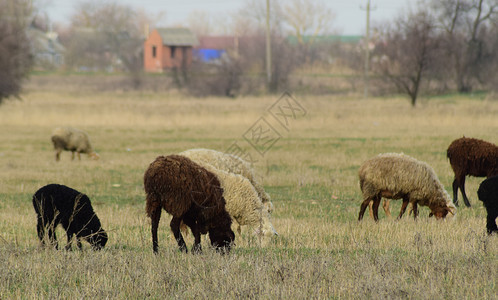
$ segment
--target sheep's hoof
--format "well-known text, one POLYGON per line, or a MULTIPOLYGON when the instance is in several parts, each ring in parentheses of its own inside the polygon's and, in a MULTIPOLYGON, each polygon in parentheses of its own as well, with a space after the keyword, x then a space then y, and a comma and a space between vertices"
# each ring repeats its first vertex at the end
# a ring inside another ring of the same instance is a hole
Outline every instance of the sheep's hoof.
POLYGON ((202 248, 200 244, 198 245, 194 245, 192 248, 192 253, 195 254, 202 254, 202 248))
POLYGON ((188 249, 187 249, 186 245, 183 245, 179 247, 180 252, 188 253, 188 249))

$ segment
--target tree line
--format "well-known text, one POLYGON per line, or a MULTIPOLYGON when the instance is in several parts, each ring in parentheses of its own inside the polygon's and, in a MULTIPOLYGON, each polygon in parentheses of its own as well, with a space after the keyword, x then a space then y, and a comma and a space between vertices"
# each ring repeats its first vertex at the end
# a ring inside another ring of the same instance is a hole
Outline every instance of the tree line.
MULTIPOLYGON (((370 71, 373 90, 376 94, 397 93, 407 94, 413 106, 421 94, 445 93, 453 91, 467 93, 477 90, 496 91, 494 71, 498 62, 498 0, 427 0, 398 14, 394 19, 373 26, 370 41, 362 41, 355 45, 329 41, 325 42, 320 38, 334 34, 334 12, 321 1, 303 0, 271 1, 270 16, 272 63, 270 83, 265 80, 265 32, 266 4, 264 0, 247 0, 241 11, 218 18, 202 12, 193 12, 183 25, 190 27, 197 35, 231 35, 241 37, 241 43, 237 49, 231 49, 215 64, 206 64, 198 61, 188 68, 172 74, 178 87, 197 95, 209 94, 231 96, 253 92, 274 92, 293 88, 292 75, 299 71, 317 69, 325 74, 339 65, 355 78, 361 78, 364 71, 364 58, 365 46, 370 50, 370 71), (244 42, 243 37, 252 37, 244 42)), ((154 15, 118 2, 86 0, 77 3, 69 24, 63 24, 56 27, 60 42, 66 47, 64 69, 77 71, 83 67, 98 71, 113 69, 129 74, 134 88, 139 88, 145 77, 143 73, 143 44, 146 28, 153 28, 165 17, 161 12, 154 15)), ((31 25, 47 31, 51 23, 39 6, 43 0, 0 0, 0 100, 18 95, 24 80, 33 66, 33 59, 24 29, 31 25)))

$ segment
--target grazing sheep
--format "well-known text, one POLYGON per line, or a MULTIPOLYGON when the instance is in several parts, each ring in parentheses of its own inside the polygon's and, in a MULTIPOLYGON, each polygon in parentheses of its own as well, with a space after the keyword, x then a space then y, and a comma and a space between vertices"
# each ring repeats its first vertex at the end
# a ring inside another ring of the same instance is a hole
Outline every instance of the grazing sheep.
POLYGON ((99 219, 93 210, 90 200, 86 195, 66 186, 57 184, 49 184, 39 189, 34 195, 32 200, 34 208, 37 214, 37 230, 40 241, 45 245, 45 238, 46 230, 51 244, 58 248, 55 230, 58 224, 62 224, 63 228, 66 230, 68 243, 65 248, 71 251, 72 236, 76 235, 77 245, 81 250, 82 246, 80 240, 82 238, 86 240, 91 244, 93 249, 100 249, 104 247, 108 239, 108 236, 102 227, 99 219))
POLYGON ((492 234, 494 232, 498 232, 498 227, 496 221, 497 216, 498 218, 498 176, 494 176, 487 179, 483 181, 480 185, 477 193, 479 198, 483 203, 486 209, 487 213, 487 222, 486 226, 488 234, 492 234))
POLYGON ((238 174, 230 173, 216 168, 206 163, 194 161, 216 175, 223 189, 223 196, 226 201, 226 210, 237 224, 237 232, 241 235, 241 226, 250 226, 254 228, 254 233, 270 238, 277 234, 270 220, 270 215, 267 210, 254 187, 248 179, 238 174))
POLYGON ((382 197, 390 199, 403 199, 403 203, 398 218, 401 218, 405 211, 408 203, 412 204, 414 218, 418 216, 417 205, 429 206, 432 215, 439 219, 447 216, 448 212, 452 215, 456 215, 456 209, 451 200, 448 194, 438 179, 433 169, 427 164, 404 154, 390 153, 381 154, 364 162, 359 170, 360 185, 363 195, 364 200, 361 206, 358 220, 361 220, 367 206, 373 199, 373 215, 375 220, 378 221, 378 207, 382 197))
POLYGON ((144 175, 144 186, 146 194, 146 212, 151 219, 153 247, 153 251, 157 253, 158 249, 157 231, 162 207, 173 216, 170 225, 172 231, 181 251, 187 252, 187 248, 180 231, 181 221, 191 228, 195 240, 192 252, 201 252, 201 234, 208 233, 212 246, 223 252, 228 252, 236 236, 231 229, 231 218, 225 208, 225 200, 223 196, 223 191, 218 180, 215 175, 186 157, 177 155, 158 156, 150 165, 144 175))
POLYGON ((261 195, 266 195, 265 199, 270 200, 269 195, 265 193, 263 189, 255 180, 253 172, 248 163, 235 156, 212 150, 204 149, 192 149, 180 153, 180 155, 185 156, 202 166, 217 176, 224 191, 223 195, 226 201, 226 208, 228 212, 237 223, 237 230, 240 236, 242 226, 246 225, 256 227, 254 232, 267 237, 271 237, 277 234, 270 220, 270 214, 267 206, 262 201, 261 195), (249 174, 253 181, 242 175, 249 174), (258 193, 256 186, 259 186, 262 193, 258 193))
POLYGON ((453 201, 458 207, 458 188, 461 191, 465 205, 469 208, 471 205, 465 191, 465 178, 467 175, 479 177, 488 177, 498 175, 498 147, 491 143, 479 139, 462 137, 453 141, 449 146, 447 150, 447 157, 448 157, 455 176, 453 183, 453 201))
POLYGON ((263 186, 258 182, 254 171, 249 162, 235 155, 221 152, 209 149, 197 148, 199 149, 191 149, 180 153, 180 154, 188 157, 198 163, 206 163, 211 165, 217 169, 227 172, 242 175, 248 179, 254 187, 267 211, 271 214, 273 210, 273 205, 270 196, 264 190, 263 186))
POLYGON ((68 127, 57 127, 53 132, 51 138, 56 153, 55 157, 58 162, 60 159, 60 155, 63 150, 70 151, 72 152, 72 161, 74 159, 76 151, 79 160, 81 160, 80 153, 84 153, 88 154, 90 158, 95 160, 99 159, 99 155, 93 151, 87 134, 79 129, 68 127))

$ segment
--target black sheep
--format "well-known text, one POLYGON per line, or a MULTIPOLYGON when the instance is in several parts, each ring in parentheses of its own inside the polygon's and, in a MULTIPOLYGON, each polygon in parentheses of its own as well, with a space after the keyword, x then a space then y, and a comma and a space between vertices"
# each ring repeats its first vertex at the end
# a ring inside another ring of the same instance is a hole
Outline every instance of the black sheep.
POLYGON ((66 249, 70 250, 72 237, 75 235, 77 240, 77 246, 81 249, 81 238, 85 239, 91 244, 93 249, 100 249, 104 247, 108 239, 107 235, 92 207, 90 200, 86 195, 67 186, 56 184, 49 184, 39 189, 33 196, 33 205, 37 215, 37 230, 40 241, 45 244, 45 238, 46 230, 51 244, 58 248, 55 229, 60 223, 66 231, 68 242, 66 249))
POLYGON ((487 222, 486 226, 488 234, 490 234, 494 232, 498 232, 498 227, 496 223, 496 219, 498 216, 498 176, 494 176, 483 181, 480 185, 477 193, 478 193, 479 200, 483 201, 485 207, 487 211, 487 222))

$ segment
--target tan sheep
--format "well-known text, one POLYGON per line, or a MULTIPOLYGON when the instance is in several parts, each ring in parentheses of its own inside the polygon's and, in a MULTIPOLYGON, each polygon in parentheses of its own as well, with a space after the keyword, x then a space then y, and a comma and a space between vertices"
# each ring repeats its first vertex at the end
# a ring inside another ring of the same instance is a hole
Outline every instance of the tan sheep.
POLYGON ((255 188, 262 202, 270 214, 273 212, 273 205, 270 196, 264 190, 263 186, 258 182, 254 171, 249 162, 233 154, 229 154, 214 150, 201 148, 200 148, 183 151, 180 155, 185 155, 198 163, 200 162, 204 162, 209 164, 220 170, 241 175, 247 178, 255 188))
POLYGON ((72 161, 74 159, 76 151, 79 160, 81 160, 80 153, 84 153, 88 154, 90 158, 95 160, 99 159, 99 156, 92 148, 88 135, 84 132, 78 129, 70 127, 59 127, 54 129, 52 133, 51 140, 53 144, 54 148, 56 152, 55 157, 56 161, 60 161, 60 155, 63 150, 70 151, 72 152, 72 161))
POLYGON ((201 155, 204 150, 208 153, 213 153, 220 159, 219 153, 229 158, 225 162, 235 162, 236 157, 232 160, 231 156, 217 151, 204 149, 196 149, 182 152, 179 154, 189 158, 217 176, 224 191, 223 195, 226 201, 226 208, 228 212, 237 223, 237 231, 240 236, 241 230, 241 226, 248 226, 253 227, 256 234, 269 238, 277 234, 270 220, 270 215, 266 206, 262 202, 261 198, 252 182, 244 176, 238 173, 233 173, 226 170, 238 170, 232 164, 230 169, 227 164, 220 163, 221 160, 214 159, 217 166, 225 169, 220 169, 207 162, 208 155, 201 155))
POLYGON ((444 218, 450 213, 450 217, 456 215, 456 209, 448 194, 438 179, 432 167, 407 155, 395 153, 386 153, 377 156, 364 162, 360 168, 359 172, 360 186, 363 194, 363 198, 358 219, 361 220, 368 204, 373 200, 373 215, 375 220, 378 221, 378 207, 382 197, 390 199, 403 199, 403 203, 398 218, 402 217, 408 204, 412 204, 414 218, 418 216, 417 205, 428 206, 435 217, 439 219, 444 218))

